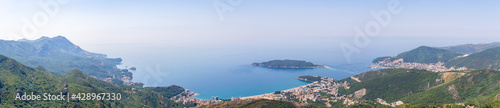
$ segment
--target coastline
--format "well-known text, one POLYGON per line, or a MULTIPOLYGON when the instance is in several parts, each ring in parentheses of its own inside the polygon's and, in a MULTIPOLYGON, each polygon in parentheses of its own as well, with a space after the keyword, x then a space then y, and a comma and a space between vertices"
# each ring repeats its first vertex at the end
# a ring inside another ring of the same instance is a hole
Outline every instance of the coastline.
MULTIPOLYGON (((268 98, 274 94, 275 93, 267 93, 265 94, 256 95, 252 96, 242 97, 240 99, 262 99, 260 98, 265 99, 271 99, 272 101, 272 98, 268 98)), ((286 92, 295 90, 300 89, 306 87, 315 83, 318 83, 316 82, 312 82, 312 83, 305 85, 297 87, 291 88, 292 89, 280 90, 286 92)))
MULTIPOLYGON (((233 97, 236 99, 244 99, 261 98, 274 99, 275 95, 274 92, 277 91, 288 91, 297 90, 301 88, 303 88, 315 82, 309 81, 308 81, 297 79, 296 80, 297 76, 302 76, 300 75, 290 75, 290 77, 286 77, 287 81, 298 81, 291 84, 287 84, 291 82, 286 82, 288 87, 284 88, 286 86, 273 88, 273 89, 268 91, 263 88, 263 89, 247 91, 245 94, 247 93, 249 94, 241 96, 241 94, 233 95, 229 95, 223 94, 222 98, 219 94, 216 94, 211 91, 199 92, 195 89, 189 88, 184 88, 187 89, 193 90, 192 92, 197 93, 189 98, 194 98, 202 100, 210 100, 211 98, 212 97, 219 96, 219 99, 230 99, 233 97), (206 94, 204 93, 207 92, 206 94)), ((130 81, 135 81, 142 82, 141 78, 146 78, 139 75, 143 75, 144 71, 147 71, 144 69, 140 68, 141 66, 136 64, 127 62, 128 61, 123 61, 120 65, 116 66, 122 69, 126 66, 135 66, 138 68, 133 74, 136 78, 130 81)), ((328 71, 326 67, 325 69, 313 69, 311 70, 316 70, 318 71, 305 70, 303 70, 308 72, 311 71, 311 73, 305 74, 303 75, 323 75, 321 74, 325 72, 323 71, 328 71)), ((245 69, 250 68, 250 69, 257 68, 264 70, 266 70, 269 68, 263 68, 245 65, 246 66, 245 69)), ((153 87, 146 84, 145 85, 144 87, 153 87)), ((258 87, 256 86, 254 87, 251 88, 257 89, 258 87)), ((228 93, 232 93, 232 91, 228 91, 228 93)), ((276 70, 272 70, 270 71, 274 71, 276 70)), ((277 71, 281 71, 283 70, 279 70, 277 71)), ((287 71, 289 70, 284 70, 287 71)))
MULTIPOLYGON (((250 96, 240 97, 235 97, 233 98, 246 99, 254 99, 265 98, 267 96, 271 96, 275 93, 273 92, 268 92, 270 93, 259 94, 250 96)), ((306 82, 310 82, 310 83, 305 85, 299 86, 294 87, 289 89, 281 90, 279 91, 288 91, 297 89, 305 87, 314 83, 313 81, 307 81, 302 79, 298 79, 298 77, 296 77, 296 79, 306 82)), ((115 65, 117 69, 127 69, 129 63, 121 62, 120 64, 116 65, 115 65)), ((205 100, 197 97, 195 97, 200 95, 200 94, 196 92, 191 92, 194 94, 188 98, 190 98, 202 100, 205 100)), ((140 82, 133 81, 132 78, 131 79, 127 81, 123 80, 123 81, 133 83, 143 83, 139 81, 140 82)), ((159 86, 147 86, 150 87, 161 87, 159 86)), ((134 75, 135 73, 131 71, 133 74, 134 75)), ((210 100, 211 99, 206 99, 206 100, 210 100)), ((145 85, 144 87, 146 87, 145 85)), ((187 90, 189 90, 188 88, 187 90)))

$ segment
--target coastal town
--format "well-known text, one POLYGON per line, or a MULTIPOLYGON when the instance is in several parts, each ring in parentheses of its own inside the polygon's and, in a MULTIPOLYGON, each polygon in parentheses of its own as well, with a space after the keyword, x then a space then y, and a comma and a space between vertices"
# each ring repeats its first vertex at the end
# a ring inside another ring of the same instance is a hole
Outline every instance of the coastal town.
MULTIPOLYGON (((169 99, 176 102, 180 102, 184 104, 190 104, 194 103, 197 105, 204 105, 212 103, 217 103, 221 102, 238 100, 255 99, 263 99, 274 100, 291 101, 298 102, 305 105, 308 104, 319 104, 324 105, 327 107, 331 107, 335 104, 338 105, 340 101, 340 103, 345 106, 355 105, 363 102, 361 98, 365 95, 367 90, 364 88, 357 90, 351 94, 343 94, 339 93, 340 89, 346 90, 350 89, 349 83, 347 81, 339 82, 332 78, 316 76, 307 76, 303 76, 297 77, 297 79, 312 82, 312 83, 302 86, 286 90, 270 93, 252 96, 244 97, 233 97, 229 99, 222 99, 216 96, 208 100, 199 99, 194 97, 197 93, 192 92, 187 89, 183 92, 169 99)), ((394 60, 387 59, 380 61, 374 65, 369 65, 369 67, 376 68, 393 68, 416 69, 421 69, 430 71, 435 72, 458 71, 467 70, 467 68, 465 67, 454 68, 454 67, 449 68, 445 67, 443 62, 424 64, 426 63, 409 63, 405 62, 401 57, 400 59, 394 60)), ((398 101, 390 103, 380 98, 373 100, 380 104, 394 107, 400 105, 405 104, 401 101, 398 101)), ((350 77, 353 81, 362 82, 358 78, 350 77)), ((131 83, 126 81, 124 83, 131 83)), ((322 67, 327 67, 323 65, 322 67)))
MULTIPOLYGON (((363 88, 356 91, 352 94, 343 94, 339 93, 339 89, 350 89, 349 83, 347 81, 341 82, 336 82, 334 79, 326 77, 321 77, 321 80, 312 82, 313 83, 295 88, 290 89, 262 95, 247 97, 244 99, 253 98, 263 98, 265 99, 276 100, 295 101, 304 104, 314 103, 323 104, 327 107, 330 107, 338 102, 342 102, 343 105, 347 106, 354 105, 360 103, 359 98, 363 97, 366 93, 366 89, 363 88)), ((391 103, 386 105, 395 106, 403 104, 400 100, 396 103, 391 103)), ((306 81, 308 79, 300 79, 306 81)))
POLYGON ((184 89, 186 90, 177 95, 170 98, 170 100, 172 100, 176 102, 182 102, 183 104, 194 103, 198 104, 199 105, 207 104, 212 103, 223 102, 218 99, 218 98, 214 97, 212 101, 212 99, 210 100, 204 100, 196 98, 192 98, 198 94, 193 92, 192 92, 187 89, 184 89))
MULTIPOLYGON (((203 100, 192 97, 197 94, 187 90, 178 95, 170 98, 176 102, 181 102, 185 104, 190 103, 195 103, 199 105, 222 102, 225 101, 241 100, 248 99, 265 99, 274 100, 293 101, 298 102, 302 104, 316 103, 323 104, 327 107, 330 107, 338 102, 342 102, 342 104, 346 106, 353 105, 360 103, 359 98, 363 97, 366 93, 366 89, 361 89, 356 91, 352 94, 340 94, 338 89, 350 89, 349 83, 347 81, 341 82, 337 82, 332 78, 325 77, 321 77, 320 76, 321 80, 312 82, 312 83, 302 86, 286 90, 281 91, 277 91, 273 93, 269 93, 260 95, 244 97, 239 98, 223 99, 219 99, 218 97, 214 97, 209 100, 203 100)), ((380 99, 377 101, 384 105, 395 106, 403 104, 404 103, 400 101, 393 103, 387 103, 380 99)), ((302 79, 298 78, 298 79, 308 81, 307 79, 302 79)))
POLYGON ((456 68, 454 67, 448 68, 443 65, 445 64, 441 62, 435 63, 431 63, 427 64, 423 63, 412 63, 404 62, 404 59, 401 58, 393 61, 389 60, 391 59, 389 58, 384 59, 386 60, 380 61, 374 65, 368 65, 369 67, 374 68, 395 68, 414 69, 422 69, 434 72, 439 72, 454 71, 458 71, 467 70, 467 68, 466 67, 462 67, 456 68))
MULTIPOLYGON (((348 106, 357 104, 362 103, 359 98, 362 98, 366 93, 366 89, 363 88, 358 90, 351 94, 343 94, 339 93, 339 90, 342 89, 346 90, 350 89, 349 83, 346 81, 342 82, 338 82, 333 78, 314 76, 301 76, 296 79, 312 82, 312 83, 302 86, 286 90, 276 92, 253 96, 243 97, 233 97, 229 99, 222 99, 218 97, 213 97, 208 100, 199 99, 194 97, 197 93, 192 92, 187 89, 181 93, 169 99, 176 102, 180 102, 184 104, 190 104, 194 103, 197 105, 204 105, 212 103, 216 103, 228 101, 251 99, 263 99, 274 100, 291 101, 298 102, 302 104, 311 104, 311 103, 324 105, 327 107, 332 107, 333 104, 338 104, 339 101, 343 105, 348 106)), ((422 69, 434 72, 457 71, 464 70, 468 69, 464 67, 456 68, 452 67, 447 69, 442 62, 426 64, 422 63, 406 63, 403 59, 399 59, 392 61, 388 59, 384 60, 379 62, 375 65, 369 65, 369 67, 376 68, 394 68, 417 69, 422 69)), ((404 104, 400 101, 389 103, 382 99, 378 98, 374 100, 374 101, 383 105, 393 106, 392 107, 404 104)), ((134 83, 129 81, 124 80, 124 83, 131 85, 134 83)), ((351 77, 352 80, 359 82, 362 82, 357 78, 351 77)))

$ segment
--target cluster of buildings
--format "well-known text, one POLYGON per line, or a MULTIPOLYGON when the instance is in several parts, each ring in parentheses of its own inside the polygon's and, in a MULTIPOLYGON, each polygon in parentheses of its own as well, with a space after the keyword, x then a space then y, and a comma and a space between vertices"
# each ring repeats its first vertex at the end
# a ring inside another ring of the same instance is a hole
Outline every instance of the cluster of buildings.
POLYGON ((222 100, 220 100, 218 96, 214 96, 216 97, 213 97, 209 100, 207 100, 211 103, 215 103, 222 102, 222 100))
POLYGON ((346 98, 345 98, 343 102, 343 104, 347 105, 350 106, 348 105, 353 105, 358 103, 360 102, 352 99, 346 98))
MULTIPOLYGON (((316 81, 310 84, 290 89, 282 91, 276 91, 278 92, 246 97, 238 98, 234 98, 234 97, 230 99, 231 101, 235 100, 254 99, 268 99, 273 100, 296 101, 305 104, 309 102, 316 102, 314 103, 320 102, 325 104, 325 106, 329 107, 331 106, 330 102, 334 102, 343 101, 343 104, 348 106, 353 105, 360 103, 357 99, 363 97, 366 93, 366 89, 361 89, 356 91, 352 94, 342 94, 338 92, 340 88, 346 89, 350 88, 348 81, 340 82, 336 82, 334 79, 326 77, 322 77, 320 81, 316 81)), ((229 99, 220 99, 217 97, 213 97, 209 100, 203 100, 192 97, 197 94, 186 89, 185 91, 171 98, 173 100, 176 102, 181 102, 185 104, 192 103, 196 103, 199 105, 222 102, 225 101, 229 101, 229 99)), ((403 104, 399 101, 394 103, 387 103, 385 104, 390 106, 403 104)), ((386 103, 381 99, 376 101, 380 103, 386 103)))
POLYGON ((181 93, 177 95, 170 98, 170 100, 172 100, 176 102, 182 102, 184 104, 193 103, 197 103, 195 104, 201 105, 211 103, 220 102, 222 101, 218 99, 218 97, 213 98, 209 100, 204 100, 196 98, 191 98, 196 95, 197 95, 196 93, 192 92, 187 89, 184 89, 186 90, 181 93))
MULTIPOLYGON (((342 87, 346 89, 350 88, 347 82, 339 83, 335 82, 335 80, 331 78, 325 77, 323 77, 321 81, 316 81, 310 84, 303 86, 287 90, 282 91, 281 94, 288 94, 292 95, 301 102, 307 103, 308 100, 315 102, 321 98, 324 100, 328 100, 323 98, 320 94, 321 93, 329 94, 332 95, 334 100, 342 94, 338 94, 338 90, 341 86, 342 87)), ((287 97, 282 95, 281 98, 283 100, 291 100, 287 97)))
POLYGON ((443 65, 445 64, 441 62, 435 63, 431 63, 427 64, 423 63, 406 63, 401 57, 400 59, 392 61, 388 59, 386 59, 377 63, 376 65, 369 65, 369 67, 375 68, 379 67, 386 68, 395 68, 414 69, 422 69, 434 72, 438 72, 453 71, 458 71, 467 70, 467 68, 466 67, 454 68, 455 67, 448 68, 443 65))
POLYGON ((405 104, 401 101, 397 101, 392 103, 387 103, 385 100, 378 98, 374 100, 378 101, 377 102, 381 104, 390 106, 395 107, 399 105, 405 104))
POLYGON ((354 94, 344 95, 346 94, 341 94, 338 92, 339 88, 349 89, 350 88, 349 83, 345 82, 347 81, 341 82, 335 82, 335 80, 331 78, 326 77, 322 77, 320 81, 316 81, 310 84, 287 90, 286 90, 279 92, 261 95, 257 96, 253 96, 252 98, 260 98, 278 100, 293 101, 297 101, 301 103, 316 102, 326 102, 324 103, 327 107, 331 106, 330 102, 336 102, 340 100, 343 100, 345 105, 353 105, 359 103, 359 101, 352 99, 354 98, 354 94))
MULTIPOLYGON (((207 104, 212 103, 216 103, 225 101, 229 101, 229 100, 229 99, 221 99, 217 96, 213 97, 209 100, 204 100, 196 98, 194 98, 192 97, 198 94, 193 92, 192 92, 187 89, 186 88, 183 92, 169 99, 177 102, 182 102, 184 104, 195 103, 199 105, 207 104)), ((230 99, 231 101, 237 100, 241 100, 241 98, 237 98, 233 97, 230 99)))

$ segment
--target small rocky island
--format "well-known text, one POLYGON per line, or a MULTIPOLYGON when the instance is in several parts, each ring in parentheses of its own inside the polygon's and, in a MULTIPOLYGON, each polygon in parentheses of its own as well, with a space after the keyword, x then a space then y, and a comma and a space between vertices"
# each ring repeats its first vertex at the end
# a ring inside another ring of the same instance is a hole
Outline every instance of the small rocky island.
POLYGON ((316 65, 310 62, 308 62, 300 60, 291 60, 285 59, 287 60, 274 60, 266 62, 258 63, 254 63, 251 65, 267 67, 272 68, 278 68, 295 69, 307 69, 316 68, 325 67, 325 65, 316 65))
POLYGON ((129 70, 134 70, 135 72, 136 68, 137 67, 130 67, 129 70))

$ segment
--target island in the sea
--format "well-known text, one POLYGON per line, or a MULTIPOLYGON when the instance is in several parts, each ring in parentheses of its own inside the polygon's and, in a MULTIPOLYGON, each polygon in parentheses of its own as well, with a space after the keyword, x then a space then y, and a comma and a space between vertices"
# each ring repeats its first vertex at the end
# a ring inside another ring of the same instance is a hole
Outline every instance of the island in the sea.
POLYGON ((134 70, 135 72, 136 68, 137 67, 130 67, 129 70, 134 70))
POLYGON ((266 62, 258 63, 254 63, 251 65, 262 66, 272 68, 281 68, 298 69, 303 69, 316 68, 325 67, 325 65, 317 65, 310 62, 308 62, 301 60, 292 60, 286 59, 284 60, 273 60, 266 62))
POLYGON ((302 76, 296 77, 297 79, 310 82, 321 81, 321 77, 319 76, 308 75, 306 76, 302 76))

